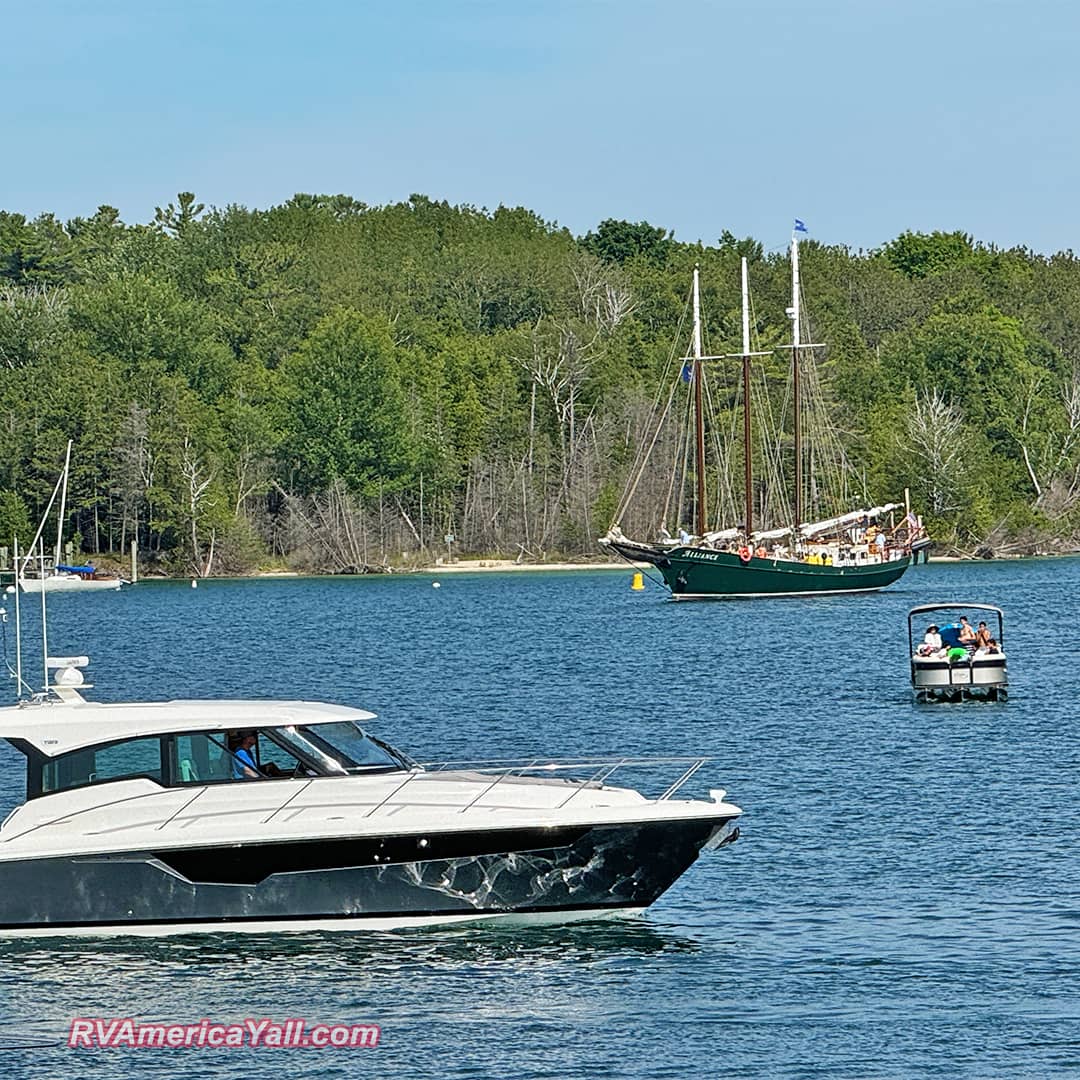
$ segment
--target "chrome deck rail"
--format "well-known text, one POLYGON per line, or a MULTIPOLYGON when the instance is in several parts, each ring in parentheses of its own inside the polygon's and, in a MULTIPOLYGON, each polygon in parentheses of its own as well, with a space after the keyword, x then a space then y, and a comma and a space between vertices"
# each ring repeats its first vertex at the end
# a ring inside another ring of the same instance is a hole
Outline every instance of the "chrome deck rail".
POLYGON ((462 814, 476 805, 508 778, 529 776, 555 778, 556 774, 583 773, 588 769, 588 775, 567 775, 563 777, 573 788, 555 809, 562 809, 583 790, 601 788, 619 771, 631 769, 650 769, 675 765, 684 767, 680 776, 656 797, 656 801, 665 801, 672 798, 710 758, 706 757, 624 757, 600 758, 587 757, 566 760, 526 759, 500 759, 449 761, 422 764, 423 772, 414 774, 387 797, 386 803, 415 777, 436 775, 441 772, 451 772, 490 775, 493 779, 458 812, 462 814))
MULTIPOLYGON (((552 760, 539 758, 449 761, 424 764, 401 774, 378 774, 378 778, 402 777, 380 798, 336 802, 338 808, 355 807, 367 819, 392 802, 406 788, 420 779, 437 777, 439 773, 466 773, 491 777, 490 781, 455 812, 463 813, 472 808, 509 778, 529 776, 564 779, 569 789, 566 797, 552 808, 562 809, 583 790, 602 788, 613 775, 622 770, 682 766, 681 775, 658 796, 651 796, 637 787, 633 789, 656 802, 669 800, 698 770, 712 759, 708 757, 613 757, 552 760)), ((130 795, 85 807, 60 811, 56 817, 35 823, 15 832, 4 830, 0 835, 0 844, 6 844, 60 823, 68 824, 78 818, 125 804, 133 804, 183 790, 162 788, 157 790, 130 795)), ((287 780, 281 789, 282 799, 268 805, 243 807, 242 811, 261 814, 261 824, 267 824, 288 808, 305 809, 301 796, 318 784, 329 781, 341 782, 345 777, 334 776, 287 780)), ((193 805, 211 790, 228 790, 229 784, 201 785, 168 812, 164 820, 153 826, 153 831, 160 831, 174 824, 193 805)), ((455 805, 440 799, 429 803, 420 800, 417 804, 454 811, 455 805)), ((238 785, 238 790, 261 790, 261 786, 238 785)), ((373 774, 354 779, 377 779, 373 774)))

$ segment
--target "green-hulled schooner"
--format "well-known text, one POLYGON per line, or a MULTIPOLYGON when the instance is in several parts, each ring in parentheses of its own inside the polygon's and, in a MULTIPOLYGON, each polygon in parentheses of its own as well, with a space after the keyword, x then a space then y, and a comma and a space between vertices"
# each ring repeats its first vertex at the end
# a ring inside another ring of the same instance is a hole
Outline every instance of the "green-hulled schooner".
MULTIPOLYGON (((678 540, 671 537, 663 520, 672 508, 666 502, 656 526, 660 539, 649 542, 626 537, 616 522, 599 544, 633 562, 651 563, 658 569, 674 599, 690 599, 820 595, 874 591, 894 583, 910 566, 927 558, 931 543, 908 501, 855 510, 812 523, 803 522, 804 448, 800 377, 804 353, 821 346, 801 340, 800 282, 797 232, 806 230, 798 220, 791 240, 792 306, 786 311, 791 320, 792 498, 788 525, 755 532, 751 396, 751 359, 767 353, 751 352, 746 258, 742 260, 742 353, 729 356, 703 356, 699 271, 694 269, 692 298, 693 316, 692 356, 681 358, 682 376, 692 385, 693 447, 686 445, 684 459, 693 462, 695 535, 680 527, 678 540), (742 455, 744 466, 744 519, 738 526, 710 531, 707 515, 704 362, 725 359, 742 359, 742 455)), ((649 454, 644 452, 628 490, 636 488, 649 454)), ((652 447, 659 437, 659 428, 645 440, 652 447)), ((619 515, 628 509, 626 498, 619 515)))

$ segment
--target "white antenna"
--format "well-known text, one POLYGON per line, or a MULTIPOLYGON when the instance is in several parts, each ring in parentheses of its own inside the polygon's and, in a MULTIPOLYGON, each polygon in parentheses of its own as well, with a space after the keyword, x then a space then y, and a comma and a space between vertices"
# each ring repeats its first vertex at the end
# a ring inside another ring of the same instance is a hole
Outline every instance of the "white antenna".
POLYGON ((20 598, 19 594, 21 590, 21 578, 18 539, 16 535, 14 539, 15 573, 15 607, 16 629, 16 662, 17 698, 21 699, 24 685, 22 677, 20 598))
POLYGON ((42 639, 44 680, 43 689, 47 693, 49 686, 48 647, 46 613, 46 580, 43 544, 39 548, 39 569, 41 580, 41 601, 42 639))

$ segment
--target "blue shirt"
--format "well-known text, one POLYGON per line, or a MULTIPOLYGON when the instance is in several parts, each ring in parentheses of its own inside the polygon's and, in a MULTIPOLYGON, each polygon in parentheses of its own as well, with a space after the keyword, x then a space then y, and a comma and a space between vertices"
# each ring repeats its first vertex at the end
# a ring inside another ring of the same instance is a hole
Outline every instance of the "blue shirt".
POLYGON ((245 766, 256 772, 258 771, 251 750, 240 748, 234 751, 232 774, 233 772, 233 779, 242 779, 251 778, 246 775, 245 766))

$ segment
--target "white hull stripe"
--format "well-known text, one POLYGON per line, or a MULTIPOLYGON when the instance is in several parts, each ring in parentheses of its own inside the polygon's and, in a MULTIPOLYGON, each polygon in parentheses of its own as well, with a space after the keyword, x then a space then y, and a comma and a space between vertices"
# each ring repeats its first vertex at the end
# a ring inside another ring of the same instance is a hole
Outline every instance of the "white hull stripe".
POLYGON ((0 939, 91 937, 156 937, 216 933, 271 934, 309 932, 341 932, 364 933, 375 931, 418 929, 447 925, 499 921, 501 925, 534 925, 641 916, 644 908, 626 908, 575 909, 541 912, 499 912, 438 916, 366 916, 286 920, 147 924, 137 925, 116 924, 87 927, 50 927, 44 924, 25 928, 0 930, 0 939))

